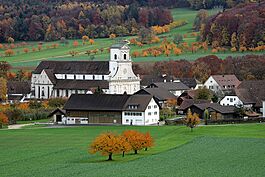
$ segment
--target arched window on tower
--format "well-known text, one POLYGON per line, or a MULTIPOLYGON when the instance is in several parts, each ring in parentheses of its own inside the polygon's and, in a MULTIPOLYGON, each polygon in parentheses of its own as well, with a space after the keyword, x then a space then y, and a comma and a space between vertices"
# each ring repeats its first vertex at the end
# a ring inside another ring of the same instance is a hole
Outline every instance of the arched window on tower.
POLYGON ((117 54, 115 54, 114 57, 115 60, 117 60, 117 54))
POLYGON ((125 53, 124 56, 124 60, 126 60, 127 55, 125 53))

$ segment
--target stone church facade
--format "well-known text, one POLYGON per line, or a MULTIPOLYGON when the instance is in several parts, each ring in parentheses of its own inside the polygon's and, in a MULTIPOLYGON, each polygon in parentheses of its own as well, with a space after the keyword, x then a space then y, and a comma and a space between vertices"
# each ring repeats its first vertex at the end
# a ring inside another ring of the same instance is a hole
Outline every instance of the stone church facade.
POLYGON ((132 94, 140 90, 140 77, 135 75, 132 69, 132 61, 130 55, 130 49, 128 45, 124 43, 112 45, 110 49, 110 61, 42 61, 33 72, 31 80, 31 89, 33 97, 37 99, 45 99, 59 97, 70 97, 71 94, 90 94, 99 89, 108 94, 122 94, 125 92, 128 94, 132 94))

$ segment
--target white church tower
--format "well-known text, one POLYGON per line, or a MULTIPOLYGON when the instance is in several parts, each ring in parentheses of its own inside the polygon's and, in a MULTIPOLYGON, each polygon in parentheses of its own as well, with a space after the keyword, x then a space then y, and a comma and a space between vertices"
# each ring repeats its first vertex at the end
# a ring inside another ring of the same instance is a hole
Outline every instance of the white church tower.
POLYGON ((121 43, 119 44, 115 44, 111 46, 110 51, 110 55, 109 68, 110 72, 109 87, 109 93, 112 94, 122 94, 125 92, 128 94, 132 94, 140 90, 140 78, 134 74, 132 67, 132 63, 131 58, 129 53, 130 51, 130 47, 125 43, 121 43))

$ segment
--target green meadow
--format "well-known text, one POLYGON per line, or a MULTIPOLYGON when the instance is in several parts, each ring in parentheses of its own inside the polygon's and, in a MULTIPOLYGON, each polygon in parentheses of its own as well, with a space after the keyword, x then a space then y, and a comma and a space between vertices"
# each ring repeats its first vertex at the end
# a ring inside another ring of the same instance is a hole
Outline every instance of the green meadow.
POLYGON ((0 155, 1 159, 0 164, 0 170, 1 176, 7 177, 12 176, 26 177, 31 176, 89 176, 93 177, 108 176, 133 176, 137 177, 142 176, 148 177, 159 176, 187 176, 191 177, 204 176, 264 176, 265 172, 265 124, 247 124, 243 125, 209 126, 201 126, 197 128, 192 132, 186 127, 182 126, 158 126, 142 127, 120 126, 90 126, 58 128, 36 128, 13 130, 0 130, 0 155), (128 129, 135 129, 144 132, 149 132, 154 138, 155 142, 155 146, 147 151, 142 151, 137 155, 129 153, 122 158, 120 154, 113 156, 114 162, 106 161, 107 157, 103 157, 98 154, 94 155, 88 153, 88 146, 97 135, 103 132, 110 131, 119 133, 128 129))
MULTIPOLYGON (((14 49, 15 55, 10 57, 5 57, 4 50, 0 50, 0 61, 7 61, 16 68, 26 67, 33 68, 41 61, 44 60, 109 60, 109 54, 107 49, 113 44, 119 41, 132 38, 133 37, 119 37, 115 39, 102 38, 95 39, 95 44, 91 45, 87 44, 82 46, 82 42, 79 38, 79 46, 75 47, 74 48, 72 44, 74 40, 69 40, 69 44, 67 45, 60 44, 60 41, 52 42, 43 42, 43 49, 40 51, 31 52, 31 48, 33 47, 37 48, 38 42, 28 42, 29 46, 25 47, 30 49, 30 53, 24 53, 23 51, 24 47, 19 47, 14 49), (106 49, 102 53, 100 52, 92 57, 85 54, 86 51, 89 50, 101 49, 102 48, 106 49), (51 46, 54 42, 59 44, 58 48, 52 49, 47 49, 46 45, 47 46, 51 46), (79 53, 73 57, 68 53, 71 51, 75 51, 79 53)), ((188 36, 183 40, 186 42, 191 43, 196 41, 196 37, 191 37, 193 22, 195 17, 198 12, 194 10, 182 8, 178 8, 176 9, 172 9, 172 13, 174 20, 185 20, 188 22, 186 25, 173 29, 169 33, 165 33, 158 36, 161 38, 165 37, 169 40, 171 40, 175 34, 185 34, 188 36)), ((157 57, 150 56, 146 57, 141 57, 133 58, 133 62, 150 62, 161 61, 176 60, 185 59, 191 61, 204 56, 212 54, 210 47, 208 51, 204 51, 200 50, 196 53, 186 52, 178 56, 172 54, 167 57, 164 55, 157 57)), ((214 54, 223 59, 229 56, 240 56, 250 54, 256 54, 260 55, 265 53, 265 52, 233 52, 233 53, 229 51, 216 53, 214 54)), ((143 47, 133 46, 131 44, 131 53, 135 51, 141 52, 143 50, 155 46, 159 46, 161 42, 157 44, 145 45, 143 47)), ((209 15, 218 13, 221 10, 219 9, 208 10, 209 15)))

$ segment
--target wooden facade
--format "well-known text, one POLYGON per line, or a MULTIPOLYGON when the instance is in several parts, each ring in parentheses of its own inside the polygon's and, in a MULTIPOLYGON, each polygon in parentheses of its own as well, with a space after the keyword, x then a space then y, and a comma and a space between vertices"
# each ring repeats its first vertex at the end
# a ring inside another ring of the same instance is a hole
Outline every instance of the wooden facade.
POLYGON ((88 123, 91 124, 122 124, 122 112, 120 111, 67 111, 67 115, 70 117, 77 117, 88 118, 88 123))

